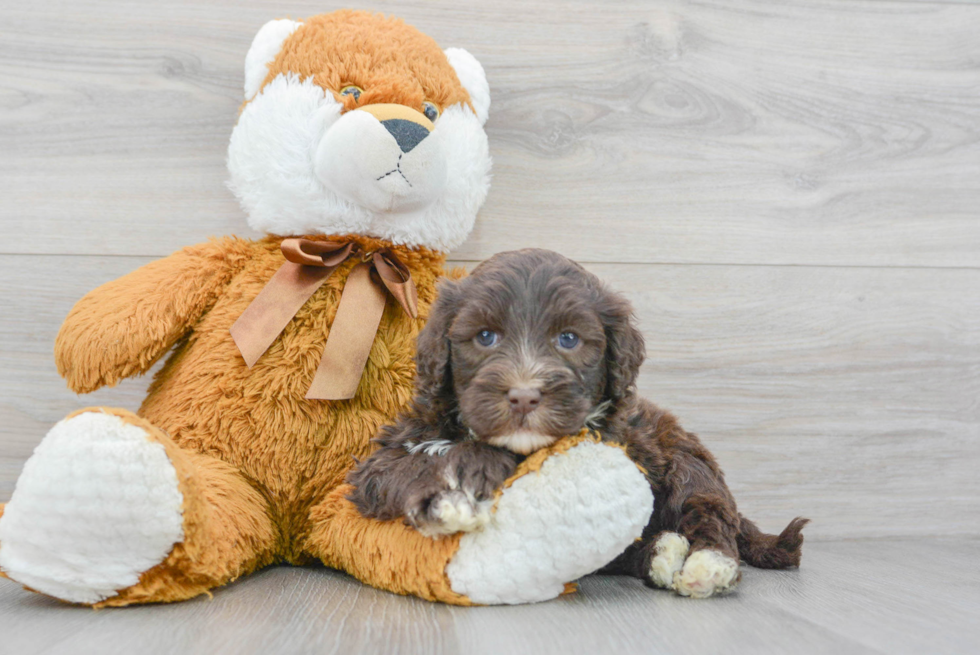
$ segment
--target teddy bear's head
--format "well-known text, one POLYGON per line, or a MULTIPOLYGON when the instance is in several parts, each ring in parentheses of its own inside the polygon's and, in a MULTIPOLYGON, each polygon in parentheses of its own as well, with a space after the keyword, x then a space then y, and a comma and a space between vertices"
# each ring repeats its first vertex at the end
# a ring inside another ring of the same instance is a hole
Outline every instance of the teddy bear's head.
POLYGON ((247 54, 245 65, 245 102, 228 148, 230 186, 239 199, 254 229, 282 236, 321 234, 333 235, 360 234, 408 245, 447 251, 459 245, 469 233, 489 187, 490 159, 484 128, 490 102, 488 85, 481 64, 461 48, 440 49, 433 39, 396 19, 359 11, 340 11, 299 21, 274 20, 261 27, 247 54))

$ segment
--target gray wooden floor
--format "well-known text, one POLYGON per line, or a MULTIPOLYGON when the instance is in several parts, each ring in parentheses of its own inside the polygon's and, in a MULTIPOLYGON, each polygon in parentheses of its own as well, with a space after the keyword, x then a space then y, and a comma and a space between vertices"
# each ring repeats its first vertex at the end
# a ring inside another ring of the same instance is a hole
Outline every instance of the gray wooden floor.
POLYGON ((272 569, 191 605, 94 612, 57 605, 0 580, 0 652, 127 650, 247 652, 389 649, 393 652, 518 650, 658 652, 967 652, 980 650, 976 628, 980 509, 980 42, 980 3, 924 0, 616 0, 372 1, 0 0, 0 503, 8 500, 23 463, 51 425, 78 406, 100 403, 136 409, 148 382, 138 378, 82 398, 66 391, 51 362, 54 336, 69 307, 88 290, 180 247, 222 234, 252 235, 225 184, 225 148, 240 105, 244 52, 265 20, 357 6, 401 15, 446 46, 464 46, 484 63, 494 98, 487 127, 495 165, 492 192, 471 237, 451 258, 467 266, 498 251, 528 246, 550 247, 576 258, 633 299, 650 353, 639 382, 643 394, 675 412, 718 455, 742 510, 773 531, 798 513, 811 517, 804 569, 787 574, 749 570, 737 596, 701 603, 650 592, 629 580, 591 579, 581 595, 536 607, 455 609, 382 594, 327 570, 272 569))
POLYGON ((95 611, 66 605, 25 592, 10 582, 0 583, 0 652, 28 655, 44 653, 203 653, 214 654, 321 653, 421 653, 439 655, 498 653, 613 653, 624 655, 735 653, 821 654, 882 653, 976 653, 980 647, 980 540, 960 537, 952 539, 907 539, 825 542, 808 545, 803 567, 799 571, 775 572, 746 568, 740 588, 731 596, 698 601, 647 588, 632 578, 586 577, 579 594, 532 606, 471 608, 448 607, 371 589, 340 573, 325 569, 271 568, 205 598, 181 604, 95 611))

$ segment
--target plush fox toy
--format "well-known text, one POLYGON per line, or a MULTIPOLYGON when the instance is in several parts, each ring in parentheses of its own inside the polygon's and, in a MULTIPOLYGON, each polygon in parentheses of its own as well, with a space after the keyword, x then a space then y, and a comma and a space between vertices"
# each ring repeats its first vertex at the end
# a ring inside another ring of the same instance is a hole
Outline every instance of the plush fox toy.
POLYGON ((260 29, 245 59, 245 100, 227 152, 232 187, 254 228, 269 235, 257 241, 226 237, 183 249, 92 291, 73 308, 56 338, 56 364, 72 390, 83 394, 145 371, 170 351, 138 413, 95 406, 73 413, 52 428, 26 464, 10 503, 0 509, 0 573, 36 591, 75 603, 110 606, 189 599, 271 563, 321 561, 383 589, 456 604, 531 602, 558 596, 570 582, 610 561, 639 535, 653 508, 645 478, 622 451, 579 435, 531 456, 498 497, 493 521, 481 531, 434 540, 400 523, 363 519, 346 499, 345 477, 355 460, 372 452, 371 438, 407 404, 412 393, 414 343, 436 294, 447 252, 465 240, 488 190, 490 162, 485 132, 490 96, 482 66, 464 49, 440 50, 434 41, 396 19, 346 10, 300 21, 274 20, 260 29))

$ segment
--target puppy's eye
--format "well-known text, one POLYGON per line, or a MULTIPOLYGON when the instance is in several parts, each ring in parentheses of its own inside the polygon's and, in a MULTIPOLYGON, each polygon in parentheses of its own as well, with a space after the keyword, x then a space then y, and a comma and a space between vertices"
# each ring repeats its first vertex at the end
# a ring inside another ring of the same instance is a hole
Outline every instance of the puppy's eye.
POLYGON ((358 101, 363 90, 355 85, 349 85, 342 88, 339 95, 346 96, 352 96, 356 103, 358 101))
POLYGON ((435 122, 439 115, 439 110, 433 103, 429 102, 423 102, 423 113, 430 121, 435 122))
POLYGON ((558 344, 560 348, 568 350, 574 349, 578 344, 580 340, 578 335, 573 332, 566 331, 561 333, 558 338, 558 344))
POLYGON ((484 347, 491 347, 497 343, 498 339, 498 334, 491 330, 483 329, 474 338, 477 344, 484 347))

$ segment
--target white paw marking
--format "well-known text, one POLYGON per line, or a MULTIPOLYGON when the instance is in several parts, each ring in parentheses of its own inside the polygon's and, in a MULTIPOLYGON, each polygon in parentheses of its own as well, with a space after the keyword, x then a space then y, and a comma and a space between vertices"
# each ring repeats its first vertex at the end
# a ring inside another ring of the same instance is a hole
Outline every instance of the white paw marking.
POLYGON ((53 427, 28 460, 0 522, 0 568, 13 579, 36 590, 70 602, 96 603, 138 582, 140 574, 161 562, 183 537, 182 500, 175 471, 161 444, 150 441, 144 430, 110 414, 91 412, 61 421, 53 427))
POLYGON ((694 553, 687 558, 681 571, 674 575, 673 587, 678 594, 695 598, 706 598, 710 596, 728 591, 732 588, 737 580, 739 563, 733 559, 714 550, 704 549, 694 553))
POLYGON ((434 501, 434 507, 429 510, 430 516, 434 521, 423 524, 418 530, 430 537, 455 534, 459 532, 472 532, 481 529, 489 523, 491 516, 492 501, 476 501, 472 495, 459 491, 449 491, 444 493, 434 501))
POLYGON ((655 556, 651 560, 648 575, 651 582, 656 586, 662 588, 669 588, 673 586, 674 575, 681 571, 689 551, 689 541, 682 535, 672 532, 667 532, 660 536, 654 545, 655 556))

